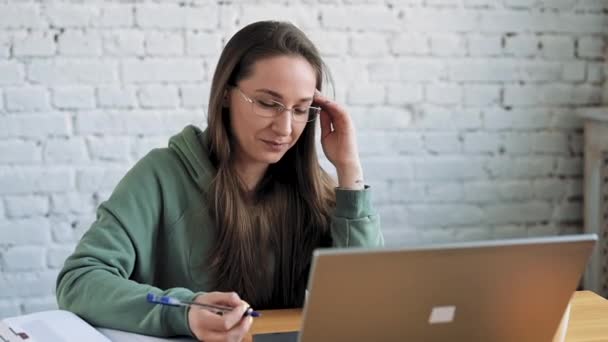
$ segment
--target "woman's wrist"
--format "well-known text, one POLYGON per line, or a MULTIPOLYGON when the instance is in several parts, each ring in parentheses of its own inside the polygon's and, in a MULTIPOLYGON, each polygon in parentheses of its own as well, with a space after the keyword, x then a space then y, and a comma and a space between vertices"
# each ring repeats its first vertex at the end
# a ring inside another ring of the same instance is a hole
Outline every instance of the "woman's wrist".
POLYGON ((360 190, 364 189, 363 172, 360 163, 356 163, 354 164, 337 168, 338 183, 338 187, 342 189, 353 190, 360 190))

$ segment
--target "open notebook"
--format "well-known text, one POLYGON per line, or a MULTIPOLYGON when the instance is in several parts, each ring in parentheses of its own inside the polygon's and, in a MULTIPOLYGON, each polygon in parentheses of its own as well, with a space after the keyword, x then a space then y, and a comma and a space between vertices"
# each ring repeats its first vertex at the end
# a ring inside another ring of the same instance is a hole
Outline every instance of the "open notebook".
POLYGON ((76 315, 68 311, 60 310, 51 310, 20 316, 8 318, 0 321, 0 341, 17 342, 80 342, 84 341, 91 342, 164 342, 168 341, 175 342, 191 342, 195 340, 189 338, 174 338, 166 339, 131 333, 111 329, 99 328, 95 328, 76 315))

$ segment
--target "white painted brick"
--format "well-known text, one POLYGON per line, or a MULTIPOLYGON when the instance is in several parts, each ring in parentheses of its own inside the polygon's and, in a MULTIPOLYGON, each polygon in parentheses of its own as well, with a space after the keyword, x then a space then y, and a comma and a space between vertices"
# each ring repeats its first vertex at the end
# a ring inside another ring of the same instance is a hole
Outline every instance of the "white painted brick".
POLYGON ((386 56, 389 52, 389 48, 387 40, 385 35, 381 34, 373 33, 362 33, 351 36, 351 55, 358 57, 377 57, 386 56))
POLYGON ((428 39, 428 37, 423 34, 401 33, 397 35, 390 42, 391 52, 392 52, 398 55, 425 55, 430 53, 430 45, 428 39))
POLYGON ((182 130, 185 125, 190 124, 201 124, 204 118, 203 113, 199 112, 183 111, 173 110, 169 113, 162 113, 147 111, 131 111, 126 114, 121 111, 96 111, 80 114, 75 117, 75 131, 80 135, 94 134, 113 135, 129 135, 144 134, 148 135, 171 134, 182 130))
POLYGON ((22 315, 21 314, 20 308, 18 304, 15 300, 2 300, 4 301, 0 301, 0 319, 22 315))
MULTIPOLYGON (((390 180, 389 183, 389 187, 388 191, 390 202, 399 203, 418 203, 425 195, 425 189, 424 184, 416 183, 411 180, 390 180)), ((401 212, 405 214, 405 207, 401 205, 401 212)))
MULTIPOLYGON (((448 204, 433 204, 431 205, 412 205, 407 208, 408 221, 417 226, 431 226, 435 227, 446 226, 469 225, 482 223, 484 218, 484 214, 480 207, 470 205, 448 204)), ((423 230, 419 230, 421 233, 423 230)))
POLYGON ((53 310, 57 310, 58 306, 56 301, 55 296, 47 296, 49 297, 35 298, 28 298, 24 299, 23 306, 23 313, 25 314, 43 311, 53 310))
POLYGON ((495 35, 485 35, 471 34, 467 36, 468 49, 469 55, 475 57, 498 56, 503 53, 502 41, 501 36, 495 35))
POLYGON ((577 62, 567 62, 563 64, 562 76, 562 80, 569 82, 577 82, 584 81, 586 77, 586 66, 585 62, 575 61, 577 62))
POLYGON ((0 244, 13 245, 46 245, 51 241, 50 226, 49 220, 44 218, 29 218, 7 221, 0 221, 0 244))
POLYGON ((542 10, 570 10, 576 5, 578 1, 574 0, 540 0, 539 4, 538 2, 538 7, 542 10))
POLYGON ((557 179, 542 179, 534 180, 532 184, 532 188, 536 198, 545 200, 554 201, 562 199, 566 192, 567 183, 563 180, 557 179))
MULTIPOLYGON (((332 76, 337 85, 340 84, 350 84, 356 81, 359 82, 363 81, 367 82, 372 78, 368 76, 369 72, 368 67, 369 62, 363 59, 345 58, 347 57, 339 58, 325 57, 325 62, 328 66, 332 76), (356 73, 352 71, 356 69, 356 73)), ((344 86, 340 88, 334 88, 337 96, 334 100, 341 101, 340 92, 342 91, 345 99, 346 90, 344 86)))
POLYGON ((534 195, 532 188, 529 181, 503 181, 499 182, 493 181, 491 182, 485 181, 465 183, 463 187, 464 188, 465 200, 476 203, 499 203, 505 201, 523 200, 527 201, 533 199, 534 195))
POLYGON ((69 247, 65 246, 60 246, 56 247, 50 247, 46 255, 47 259, 47 263, 50 268, 60 268, 64 266, 65 260, 74 252, 74 248, 70 246, 69 247))
POLYGON ((87 137, 87 143, 90 155, 92 160, 113 161, 119 161, 126 162, 129 158, 130 137, 113 137, 109 138, 91 137, 87 137))
POLYGON ((401 180, 406 179, 413 179, 413 169, 411 161, 409 159, 402 157, 396 158, 368 158, 367 160, 361 161, 366 172, 366 178, 371 180, 376 179, 401 180))
POLYGON ((70 5, 57 3, 46 6, 45 13, 53 27, 86 27, 91 26, 95 18, 98 14, 98 10, 96 7, 83 5, 70 5))
POLYGON ((53 61, 36 60, 31 62, 28 66, 27 71, 28 79, 31 81, 48 85, 72 83, 82 83, 93 84, 118 82, 118 69, 115 62, 105 61, 92 61, 88 60, 76 61, 61 60, 53 61))
POLYGON ((39 6, 34 4, 14 4, 0 4, 0 28, 7 28, 11 29, 18 28, 44 28, 47 24, 40 12, 39 6))
POLYGON ((179 102, 179 95, 176 87, 167 85, 147 85, 140 88, 137 95, 138 95, 139 102, 142 108, 176 108, 179 102))
POLYGON ((426 148, 429 152, 436 154, 444 154, 457 153, 461 151, 461 143, 458 134, 454 132, 443 132, 441 133, 428 133, 424 134, 424 140, 426 148))
POLYGON ((104 54, 112 56, 142 56, 145 54, 144 49, 144 32, 140 31, 122 29, 108 32, 104 32, 102 37, 104 54))
POLYGON ((7 62, 0 61, 0 75, 3 75, 0 78, 0 86, 7 85, 19 85, 24 83, 25 72, 22 64, 17 62, 11 61, 5 61, 7 62))
POLYGON ((583 171, 584 165, 582 158, 578 157, 572 158, 559 158, 557 164, 556 174, 559 176, 566 176, 579 177, 583 175, 583 171))
POLYGON ((105 168, 90 168, 78 170, 76 178, 77 187, 79 191, 96 191, 105 189, 109 190, 113 189, 124 176, 126 172, 126 168, 107 167, 105 168))
POLYGON ((49 200, 47 196, 37 195, 27 195, 23 196, 6 196, 4 200, 7 218, 25 218, 33 216, 43 216, 49 213, 49 200))
POLYGON ((572 100, 572 104, 589 105, 600 105, 602 98, 602 87, 595 85, 581 84, 583 85, 577 85, 573 87, 572 100))
POLYGON ((95 92, 93 87, 70 86, 68 87, 57 87, 53 89, 53 104, 56 108, 65 109, 89 109, 95 107, 95 92))
POLYGON ((495 239, 499 239, 518 238, 527 237, 527 229, 525 225, 509 225, 505 226, 499 226, 494 229, 493 238, 495 239))
POLYGON ((130 154, 134 160, 139 160, 148 153, 154 148, 166 147, 168 144, 168 137, 160 136, 156 137, 139 137, 133 140, 130 150, 130 154))
POLYGON ((381 104, 385 102, 385 94, 386 94, 384 86, 380 84, 361 84, 359 85, 354 85, 348 90, 347 101, 350 104, 356 105, 377 104, 381 104))
POLYGON ((5 104, 6 108, 10 111, 41 111, 50 109, 50 97, 46 88, 42 87, 23 87, 19 88, 5 88, 4 93, 6 99, 5 104))
POLYGON ((469 153, 497 153, 501 145, 501 140, 499 135, 495 133, 477 132, 473 132, 464 134, 463 145, 464 152, 469 153))
POLYGON ((532 143, 532 151, 540 153, 551 153, 564 154, 568 152, 569 148, 569 143, 567 134, 560 132, 542 132, 535 134, 532 143))
POLYGON ((525 133, 516 131, 503 134, 502 139, 502 145, 508 155, 514 156, 515 155, 530 155, 533 148, 532 146, 534 139, 534 135, 537 133, 525 133))
POLYGON ((574 39, 570 37, 564 36, 543 36, 541 39, 542 48, 541 50, 542 54, 545 58, 556 59, 570 59, 574 57, 575 49, 574 39))
POLYGON ((582 203, 578 202, 579 203, 570 203, 566 202, 559 205, 556 209, 552 218, 557 221, 577 221, 583 219, 583 208, 582 203))
POLYGON ((550 217, 553 209, 549 203, 536 201, 531 201, 529 202, 522 202, 507 204, 496 204, 484 206, 485 216, 489 224, 505 224, 530 223, 543 221, 550 217))
POLYGON ((392 155, 396 153, 419 154, 423 152, 423 143, 422 136, 415 133, 411 133, 384 131, 376 131, 358 130, 358 143, 359 153, 362 155, 377 156, 388 155, 392 155))
POLYGON ((69 134, 69 115, 60 113, 49 112, 42 114, 19 113, 18 115, 0 115, 0 127, 6 128, 0 131, 0 138, 33 138, 38 139, 43 136, 64 136, 69 134))
POLYGON ((531 105, 535 105, 543 102, 540 95, 536 93, 538 88, 534 86, 528 85, 523 86, 519 85, 506 85, 504 89, 504 95, 503 101, 504 105, 509 106, 531 105))
POLYGON ((496 6, 500 6, 496 1, 490 0, 464 0, 464 4, 466 8, 470 7, 471 8, 495 8, 496 6))
POLYGON ((433 81, 438 79, 444 75, 444 69, 441 61, 418 58, 416 59, 411 59, 400 59, 397 63, 393 61, 385 62, 370 63, 369 70, 371 81, 433 81))
POLYGON ((537 55, 539 51, 539 41, 536 36, 528 35, 512 35, 504 38, 504 51, 505 55, 511 56, 522 57, 531 57, 537 55))
POLYGON ((13 39, 13 55, 17 57, 42 57, 55 55, 56 47, 53 35, 53 33, 49 31, 32 31, 21 34, 16 34, 13 39))
POLYGON ((463 3, 459 0, 425 0, 425 5, 429 7, 448 8, 456 8, 458 7, 463 3))
POLYGON ((453 126, 459 129, 479 129, 483 126, 482 121, 482 116, 483 112, 478 108, 465 108, 463 109, 457 109, 453 110, 452 115, 452 122, 453 126))
POLYGON ((97 89, 97 100, 99 107, 106 108, 133 108, 137 106, 137 100, 135 88, 136 87, 128 86, 123 87, 119 86, 102 86, 97 89))
POLYGON ((188 108, 198 108, 203 107, 207 109, 209 95, 210 93, 210 84, 205 84, 203 85, 191 85, 181 86, 179 90, 180 95, 181 99, 181 106, 188 108))
POLYGON ((75 163, 87 161, 88 159, 86 146, 83 138, 77 137, 72 137, 68 139, 50 139, 46 141, 43 150, 43 154, 45 162, 51 162, 62 163, 73 162, 75 163))
POLYGON ((315 6, 303 6, 292 2, 288 7, 282 4, 266 4, 263 2, 250 5, 249 4, 243 5, 239 18, 239 24, 244 26, 251 23, 263 20, 280 20, 289 21, 306 32, 308 28, 318 28, 319 26, 318 20, 319 14, 315 6))
POLYGON ((435 181, 442 180, 449 181, 475 179, 482 177, 486 177, 486 173, 483 167, 483 163, 482 159, 471 157, 446 156, 440 158, 436 157, 423 160, 414 160, 415 179, 424 180, 431 180, 435 181))
POLYGON ((552 128, 561 129, 582 129, 583 123, 578 114, 576 110, 566 109, 559 109, 555 108, 551 111, 552 116, 550 121, 548 127, 552 128))
POLYGON ((399 30, 401 25, 396 12, 385 7, 367 6, 332 7, 325 7, 321 9, 321 26, 328 29, 335 29, 339 30, 346 29, 366 31, 386 31, 399 30), (364 17, 360 13, 365 13, 364 17))
POLYGON ((466 52, 465 44, 465 40, 463 36, 455 34, 437 34, 430 37, 431 54, 437 56, 464 56, 466 52))
POLYGON ((605 50, 605 40, 601 37, 583 37, 578 40, 578 48, 577 52, 579 57, 590 58, 603 58, 605 50))
POLYGON ((188 6, 179 6, 175 4, 159 5, 149 5, 136 5, 135 20, 138 26, 144 28, 155 28, 172 29, 187 28, 192 29, 196 28, 201 29, 212 29, 218 27, 218 6, 204 6, 200 7, 188 6))
POLYGON ((11 140, 3 140, 0 146, 0 164, 21 163, 37 163, 41 161, 41 150, 38 144, 33 141, 11 140))
POLYGON ((561 78, 562 68, 561 63, 556 62, 534 61, 528 62, 523 62, 519 64, 521 75, 521 80, 538 81, 557 81, 561 78))
POLYGON ((409 31, 424 32, 470 32, 475 30, 477 21, 478 14, 474 11, 464 10, 456 10, 445 9, 441 10, 435 9, 418 9, 416 10, 409 10, 405 11, 404 24, 405 28, 409 31))
POLYGON ((20 271, 37 271, 45 268, 45 256, 46 250, 40 247, 28 246, 21 246, 17 247, 10 247, 6 252, 2 253, 2 265, 5 271, 11 272, 20 271))
POLYGON ((145 33, 145 50, 148 55, 157 56, 176 56, 183 55, 184 49, 184 39, 181 32, 157 31, 151 31, 145 33))
POLYGON ((124 61, 122 64, 122 73, 125 82, 156 82, 203 81, 206 77, 205 69, 202 61, 195 59, 147 59, 142 61, 124 61))
POLYGON ((129 27, 133 26, 134 22, 133 11, 134 11, 133 6, 130 6, 123 4, 119 5, 101 5, 100 8, 99 16, 95 22, 95 26, 106 28, 110 28, 129 27))
POLYGON ((523 179, 539 177, 547 177, 553 174, 555 167, 555 161, 553 157, 543 156, 536 156, 532 157, 518 157, 514 158, 502 157, 493 158, 487 161, 486 168, 489 172, 491 176, 501 179, 523 179))
POLYGON ((379 106, 375 106, 371 108, 352 107, 350 110, 351 117, 355 123, 356 127, 364 127, 368 129, 391 129, 408 128, 412 120, 412 111, 406 108, 379 106))
POLYGON ((459 85, 453 84, 443 84, 431 83, 425 87, 425 98, 428 103, 441 104, 458 104, 462 102, 462 89, 459 85))
POLYGON ((65 193, 51 194, 51 204, 50 213, 55 215, 68 214, 91 214, 94 210, 94 195, 88 194, 84 194, 80 192, 63 192, 65 193))
POLYGON ((307 30, 306 33, 310 40, 312 41, 323 56, 338 56, 347 55, 349 44, 348 36, 341 32, 337 32, 316 30, 307 30))
POLYGON ((587 65, 587 81, 593 83, 601 83, 605 81, 606 79, 605 74, 606 76, 606 66, 601 62, 588 62, 587 65))
POLYGON ((100 56, 102 53, 102 39, 98 32, 94 31, 84 31, 68 30, 58 36, 58 50, 61 55, 70 56, 100 56))
POLYGON ((397 84, 389 84, 387 91, 387 100, 389 104, 394 105, 398 105, 421 102, 423 98, 423 89, 421 85, 409 83, 401 83, 397 84))
POLYGON ((489 106, 494 105, 500 102, 501 87, 494 85, 468 85, 468 84, 463 87, 464 93, 464 99, 463 103, 468 106, 489 106))
POLYGON ((519 79, 518 74, 519 69, 517 64, 511 61, 503 60, 477 59, 470 59, 467 60, 448 62, 448 76, 450 80, 459 81, 513 81, 519 79))
POLYGON ((453 241, 459 242, 480 241, 489 240, 493 238, 493 231, 494 229, 486 227, 460 227, 454 230, 453 241))
POLYGON ((87 215, 81 216, 73 216, 71 215, 67 216, 53 217, 52 230, 53 241, 59 243, 73 245, 80 240, 82 236, 91 226, 95 219, 93 212, 89 212, 87 215))
POLYGON ((221 49, 221 38, 219 34, 210 33, 195 31, 191 31, 186 33, 185 49, 188 56, 213 56, 217 54, 221 49))
POLYGON ((594 12, 603 12, 603 11, 608 9, 608 5, 605 1, 601 0, 589 0, 585 1, 579 2, 573 7, 577 10, 587 11, 594 12))
POLYGON ((40 296, 54 296, 55 284, 59 270, 53 270, 51 271, 6 273, 5 277, 0 278, 0 286, 3 290, 0 294, 0 298, 12 298, 16 297, 29 298, 40 296))
POLYGON ((11 54, 11 48, 13 45, 13 36, 7 33, 1 32, 0 33, 0 58, 8 58, 11 54))
POLYGON ((426 193, 424 198, 428 201, 433 202, 448 202, 461 201, 464 197, 463 187, 462 184, 456 183, 451 183, 438 182, 434 183, 429 183, 425 185, 426 193))

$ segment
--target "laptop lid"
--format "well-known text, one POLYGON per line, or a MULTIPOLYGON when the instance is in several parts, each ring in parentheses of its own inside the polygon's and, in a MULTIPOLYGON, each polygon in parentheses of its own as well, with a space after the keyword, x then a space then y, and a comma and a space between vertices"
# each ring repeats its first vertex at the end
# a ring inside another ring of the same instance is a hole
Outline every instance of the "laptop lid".
POLYGON ((581 235, 501 240, 392 249, 325 249, 315 251, 308 285, 309 293, 305 306, 300 342, 320 341, 503 341, 534 342, 551 340, 572 294, 576 289, 597 237, 593 234, 581 235))

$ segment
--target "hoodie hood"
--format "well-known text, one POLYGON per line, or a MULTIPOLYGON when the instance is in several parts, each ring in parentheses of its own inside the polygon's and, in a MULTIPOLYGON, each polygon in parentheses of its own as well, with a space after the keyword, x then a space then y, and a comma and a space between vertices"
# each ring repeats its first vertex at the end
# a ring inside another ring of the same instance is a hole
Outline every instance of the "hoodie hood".
POLYGON ((169 143, 169 149, 176 153, 186 168, 190 176, 203 191, 207 192, 209 185, 216 173, 216 169, 211 162, 209 158, 208 133, 207 128, 203 131, 199 128, 193 125, 188 125, 179 133, 170 138, 169 143))

